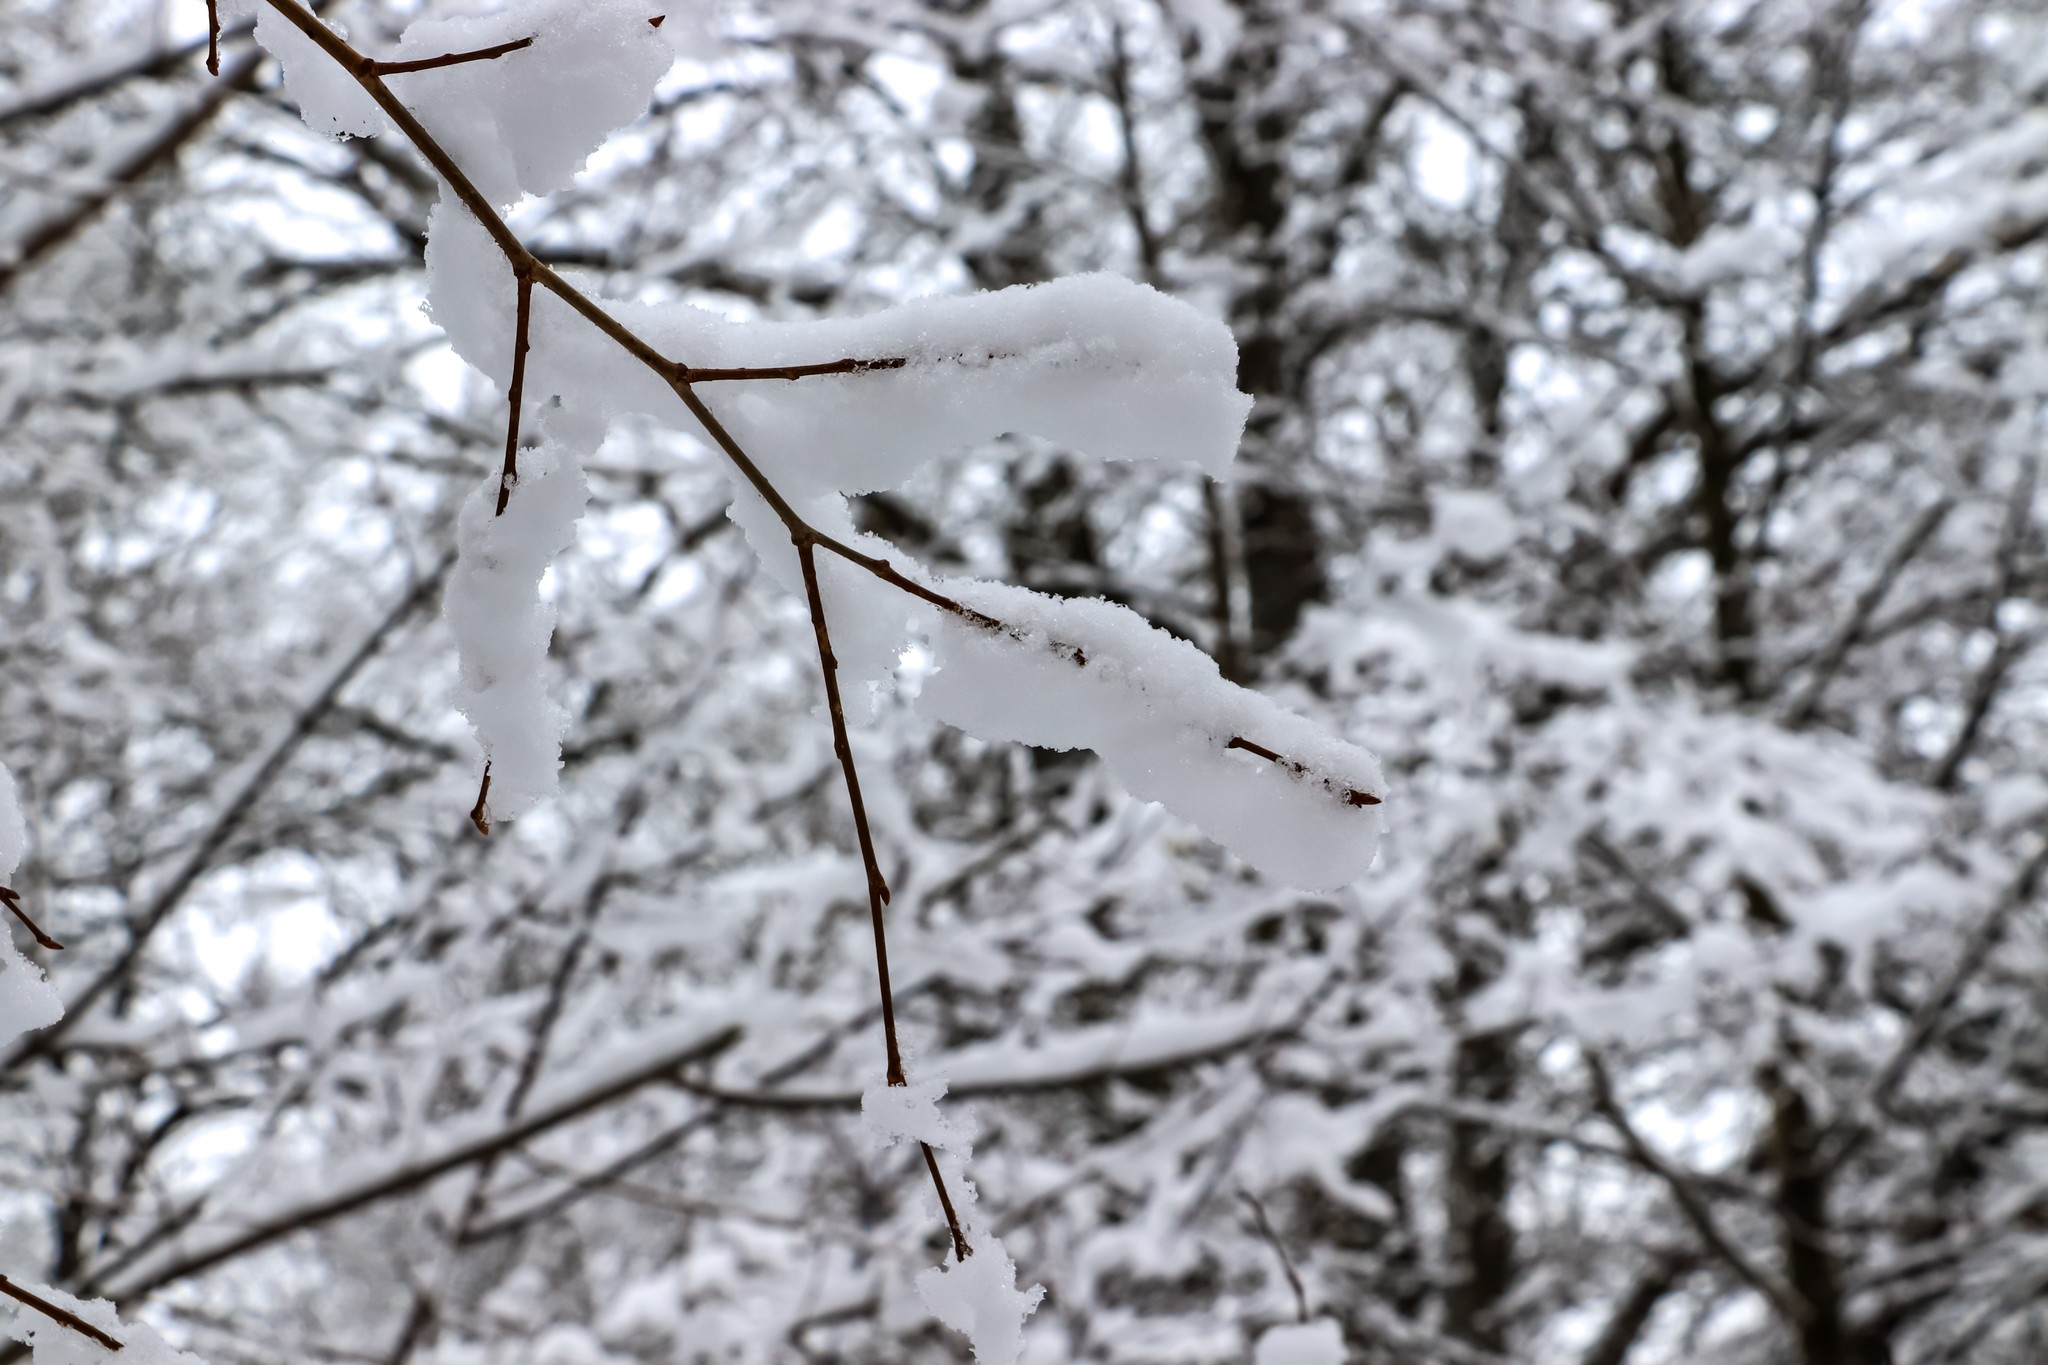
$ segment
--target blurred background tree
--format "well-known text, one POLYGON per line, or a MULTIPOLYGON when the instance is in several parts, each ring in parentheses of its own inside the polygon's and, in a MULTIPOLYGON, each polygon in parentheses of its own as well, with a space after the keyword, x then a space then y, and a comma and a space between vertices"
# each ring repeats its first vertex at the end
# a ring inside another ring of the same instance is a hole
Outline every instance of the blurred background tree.
MULTIPOLYGON (((619 295, 691 301, 740 319, 812 316, 1101 269, 1148 281, 1230 320, 1256 407, 1233 481, 1088 463, 1042 441, 1003 441, 860 503, 864 524, 935 563, 1126 604, 1388 762, 1390 836, 1372 877, 1331 897, 1275 889, 1070 755, 984 745, 920 721, 891 693, 858 735, 891 883, 905 1029, 981 1119, 976 1181, 1025 1278, 1046 1284, 1031 1361, 1240 1362, 1271 1323, 1334 1316, 1355 1362, 2036 1362, 2048 1356, 2048 957, 2039 892, 2048 726, 2039 481, 2048 256, 2048 32, 2036 7, 1992 0, 1582 3, 1542 0, 761 0, 689 12, 722 36, 568 192, 514 217, 525 239, 619 295)), ((908 1288, 943 1243, 907 1150, 869 1151, 855 1113, 875 1053, 866 917, 800 604, 754 578, 715 455, 651 424, 606 445, 578 548, 555 570, 557 683, 572 712, 562 799, 485 842, 466 823, 478 776, 437 611, 456 503, 493 464, 498 398, 454 362, 418 308, 430 174, 399 144, 310 135, 242 32, 207 78, 200 0, 0 0, 0 749, 24 787, 36 850, 17 885, 71 948, 48 964, 71 1012, 0 1060, 0 1269, 124 1301, 217 1361, 950 1361, 965 1355, 908 1288), (707 1045, 705 1005, 744 1003, 752 1023, 707 1045)), ((393 39, 417 7, 357 0, 325 7, 365 47, 393 39)))

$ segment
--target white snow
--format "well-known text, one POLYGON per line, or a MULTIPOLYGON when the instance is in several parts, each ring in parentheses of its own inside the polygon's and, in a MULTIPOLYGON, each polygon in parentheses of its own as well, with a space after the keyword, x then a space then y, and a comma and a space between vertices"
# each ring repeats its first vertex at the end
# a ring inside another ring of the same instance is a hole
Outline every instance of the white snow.
POLYGON ((23 956, 13 944, 12 925, 0 926, 0 1045, 5 1045, 24 1033, 51 1025, 63 1015, 61 999, 37 967, 23 956))
POLYGON ((519 474, 502 516, 495 515, 500 479, 496 470, 465 501, 458 520, 459 559, 446 590, 443 613, 456 639, 461 661, 460 708, 471 721, 491 765, 490 810, 494 817, 510 819, 555 793, 563 712, 548 694, 543 670, 556 616, 552 603, 541 600, 540 583, 550 561, 571 543, 589 493, 581 465, 557 442, 549 441, 519 454, 519 474))
POLYGON ((1344 1365, 1346 1354, 1339 1324, 1326 1317, 1307 1323, 1274 1326, 1262 1334, 1256 1347, 1253 1365, 1344 1365))
MULTIPOLYGON (((0 909, 0 1047, 26 1032, 55 1023, 62 1015, 62 1002, 54 987, 45 980, 39 968, 25 958, 15 946, 13 916, 0 909)), ((26 851, 26 827, 19 803, 18 791, 10 772, 0 764, 0 884, 8 883, 26 851)))
POLYGON ((979 1365, 1015 1365, 1022 1351, 1022 1325, 1045 1294, 1042 1285, 1020 1291, 1016 1286, 1016 1266, 997 1235, 976 1219, 977 1190, 963 1175, 962 1165, 971 1154, 971 1127, 945 1118, 936 1105, 948 1086, 943 1078, 930 1078, 897 1087, 879 1081, 865 1089, 862 1098, 863 1125, 878 1145, 888 1146, 906 1138, 924 1143, 955 1158, 940 1163, 971 1253, 963 1262, 951 1249, 943 1266, 924 1269, 915 1280, 918 1294, 934 1317, 968 1337, 979 1365))
POLYGON ((955 1151, 964 1157, 971 1149, 965 1131, 939 1111, 937 1101, 947 1092, 948 1084, 944 1078, 929 1078, 898 1087, 877 1080, 862 1093, 863 1124, 877 1146, 888 1147, 906 1138, 929 1145, 936 1149, 955 1151))
MULTIPOLYGON (((644 304, 592 296, 609 314, 672 359, 703 369, 770 367, 851 359, 905 362, 899 367, 796 380, 705 384, 698 392, 779 490, 793 502, 821 493, 853 494, 898 486, 934 459, 1003 435, 1019 432, 1057 441, 1096 458, 1187 465, 1219 476, 1230 467, 1252 400, 1235 389, 1236 346, 1228 327, 1179 300, 1117 276, 1087 275, 967 297, 915 300, 863 317, 737 324, 689 305, 644 304)), ((627 413, 651 414, 696 429, 665 382, 554 298, 536 291, 528 383, 573 402, 591 429, 564 436, 594 447, 608 422, 627 413)), ((431 218, 428 271, 431 312, 458 354, 502 387, 509 382, 514 284, 498 250, 470 215, 444 202, 431 218)))
MULTIPOLYGON (((384 114, 358 81, 289 20, 267 4, 257 4, 256 40, 280 61, 287 95, 297 104, 308 127, 332 138, 373 136, 389 127, 384 114)), ((345 39, 348 31, 329 21, 326 27, 345 39)))
POLYGON ((18 867, 26 851, 27 839, 26 823, 20 808, 18 790, 11 774, 4 765, 0 763, 0 883, 5 883, 18 867))
POLYGON ((715 410, 749 449, 758 448, 769 476, 789 491, 861 492, 897 486, 934 458, 1006 433, 1028 433, 1066 444, 1096 458, 1187 464, 1221 475, 1232 461, 1251 399, 1235 390, 1235 345, 1227 328, 1177 299, 1118 277, 1095 274, 968 297, 913 301, 864 318, 737 326, 707 319, 684 352, 696 366, 769 365, 850 357, 904 359, 902 369, 708 392, 715 410))
POLYGON ((944 1078, 929 1078, 898 1087, 877 1081, 862 1093, 863 1125, 877 1145, 888 1146, 906 1138, 924 1143, 957 1159, 942 1161, 947 1185, 971 1252, 963 1262, 950 1249, 944 1265, 923 1270, 915 1281, 919 1296, 936 1319, 968 1336, 979 1365, 1015 1365, 1021 1353, 1023 1323, 1044 1296, 1042 1285, 1020 1291, 1016 1286, 1016 1266, 996 1234, 976 1219, 977 1191, 961 1170, 971 1151, 971 1125, 945 1118, 936 1105, 948 1086, 944 1078))

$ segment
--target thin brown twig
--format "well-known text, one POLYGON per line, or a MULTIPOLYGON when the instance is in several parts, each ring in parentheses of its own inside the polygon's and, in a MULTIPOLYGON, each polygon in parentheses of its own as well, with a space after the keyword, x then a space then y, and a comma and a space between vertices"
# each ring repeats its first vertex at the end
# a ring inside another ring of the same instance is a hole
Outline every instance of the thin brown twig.
POLYGON ((491 765, 487 759, 481 780, 478 795, 469 815, 470 821, 479 834, 488 837, 490 833, 492 823, 487 802, 491 779, 491 765))
POLYGON ((520 430, 526 360, 530 347, 530 324, 533 278, 532 271, 515 267, 517 298, 513 364, 508 392, 508 417, 504 460, 494 515, 502 517, 506 509, 511 490, 518 478, 517 453, 520 430))
POLYGON ((359 78, 366 76, 378 77, 444 68, 472 62, 492 60, 529 47, 536 41, 535 36, 529 36, 469 51, 444 54, 432 57, 397 61, 376 60, 363 55, 352 69, 359 78))
MULTIPOLYGON (((1021 630, 940 593, 900 573, 889 561, 859 552, 832 537, 804 526, 802 530, 813 542, 901 590, 985 630, 1004 634, 1021 641, 1027 638, 1021 630)), ((1247 738, 1233 735, 1224 748, 1243 750, 1288 769, 1298 777, 1318 782, 1352 807, 1368 807, 1382 804, 1382 798, 1366 791, 1345 786, 1313 772, 1309 767, 1247 738)), ((1049 649, 1079 667, 1088 666, 1087 653, 1079 646, 1055 639, 1047 641, 1049 649)), ((722 427, 713 433, 715 437, 724 431, 722 427)))
POLYGON ((54 1304, 8 1279, 4 1274, 0 1274, 0 1292, 9 1296, 47 1316, 61 1325, 85 1336, 111 1351, 124 1350, 124 1343, 73 1313, 54 1304))
POLYGON ((51 951, 61 951, 65 946, 46 933, 21 907, 18 893, 11 888, 0 886, 0 904, 4 904, 22 924, 41 947, 51 951))
POLYGON ((797 380, 802 378, 901 369, 909 363, 905 357, 861 358, 849 357, 828 362, 800 365, 758 367, 700 368, 678 365, 677 378, 687 384, 711 382, 762 380, 797 380))
MULTIPOLYGON (((1299 776, 1306 776, 1310 773, 1306 765, 1285 758, 1276 752, 1252 741, 1239 736, 1233 736, 1226 745, 1227 749, 1243 750, 1287 768, 1299 776)), ((1346 789, 1342 794, 1347 805, 1365 807, 1383 804, 1380 797, 1356 789, 1346 789)))
POLYGON ((207 0, 208 32, 208 53, 206 61, 206 68, 210 76, 219 77, 219 53, 220 23, 218 11, 218 0, 207 0))
POLYGON ((933 1181, 954 1247, 956 1263, 963 1262, 974 1254, 967 1240, 941 1173, 934 1150, 929 1143, 919 1142, 926 1166, 933 1181))
MULTIPOLYGON (((815 546, 811 537, 799 534, 794 537, 816 641, 835 749, 843 773, 868 887, 885 1045, 886 1084, 895 1088, 907 1085, 896 1026, 888 965, 884 910, 891 897, 876 855, 845 719, 815 558, 815 546)), ((956 1212, 935 1154, 929 1144, 919 1143, 944 1213, 959 1262, 973 1255, 956 1212)))
POLYGON ((834 745, 846 785, 868 889, 881 1000, 886 1053, 886 1081, 891 1086, 906 1085, 894 1017, 883 912, 891 897, 878 863, 847 730, 837 678, 836 658, 832 649, 815 560, 815 547, 808 539, 798 538, 796 544, 820 663, 834 745))

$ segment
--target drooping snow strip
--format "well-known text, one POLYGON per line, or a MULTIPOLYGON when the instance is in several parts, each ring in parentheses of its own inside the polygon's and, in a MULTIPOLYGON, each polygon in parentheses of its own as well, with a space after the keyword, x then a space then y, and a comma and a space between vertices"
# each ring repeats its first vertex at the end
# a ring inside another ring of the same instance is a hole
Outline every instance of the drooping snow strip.
POLYGON ((933 638, 937 671, 925 684, 917 706, 928 715, 987 739, 1016 741, 1053 749, 1092 748, 1131 794, 1160 803, 1275 879, 1306 889, 1328 889, 1354 880, 1372 864, 1384 824, 1379 811, 1361 800, 1385 792, 1379 766, 1369 752, 1333 737, 1263 695, 1227 682, 1209 657, 1118 605, 1100 600, 1060 599, 1008 585, 948 581, 938 586, 966 606, 1006 624, 1001 631, 941 613, 933 638), (1263 757, 1247 743, 1284 756, 1285 762, 1263 757))
POLYGON ((556 616, 553 604, 542 599, 539 585, 551 561, 571 544, 589 494, 581 465, 563 444, 551 440, 521 453, 520 472, 501 516, 496 511, 501 479, 495 470, 465 502, 458 519, 458 561, 445 592, 444 615, 456 640, 461 663, 460 708, 470 721, 491 766, 489 809, 496 818, 514 817, 554 794, 558 780, 563 713, 547 692, 544 668, 556 616))

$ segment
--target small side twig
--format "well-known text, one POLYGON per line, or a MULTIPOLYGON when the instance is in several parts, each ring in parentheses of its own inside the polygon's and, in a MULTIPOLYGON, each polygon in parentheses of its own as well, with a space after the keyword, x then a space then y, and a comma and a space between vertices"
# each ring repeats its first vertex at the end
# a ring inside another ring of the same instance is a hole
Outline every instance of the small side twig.
POLYGON ((479 834, 488 837, 491 830, 491 818, 487 802, 491 779, 491 766, 487 759, 481 780, 478 795, 469 815, 470 821, 479 834))
POLYGON ((1993 651, 1972 682, 1965 718, 1959 732, 1930 775, 1929 784, 1942 791, 1954 789, 1963 765, 1982 736, 1985 721, 1999 697, 2010 668, 2038 640, 2038 635, 2011 630, 2000 620, 2000 608, 2014 593, 2021 571, 2020 559, 2027 539, 2038 473, 2038 461, 2031 456, 2024 460, 2008 499, 2007 512, 1995 556, 1995 580, 1983 615, 1983 627, 1994 637, 1993 651))
MULTIPOLYGON (((379 77, 446 68, 462 64, 496 59, 532 46, 536 39, 535 34, 522 38, 467 51, 442 54, 433 57, 393 61, 362 57, 351 69, 359 78, 369 76, 379 77)), ((666 18, 665 13, 648 19, 650 27, 659 28, 666 18)), ((208 0, 210 17, 218 0, 208 0)))
POLYGON ((1877 1129, 1879 1116, 1887 1110, 1901 1084, 1934 1040, 1954 1006, 2000 944, 2011 917, 2033 902, 2048 871, 2048 841, 2044 841, 2001 895, 1970 930, 1949 970, 1932 986, 1913 1013, 1895 1049, 1871 1082, 1866 1093, 1837 1120, 1821 1162, 1824 1169, 1834 1170, 1846 1162, 1877 1129))
POLYGON ((64 946, 44 931, 27 914, 20 905, 19 894, 11 888, 0 886, 0 901, 22 924, 41 947, 51 951, 61 951, 64 946))
POLYGON ((887 1083, 892 1086, 906 1085, 894 1015, 883 913, 891 894, 880 869, 848 735, 815 558, 813 541, 799 535, 795 541, 812 621, 835 749, 846 785, 869 895, 885 1042, 887 1083))
MULTIPOLYGON (((1271 749, 1240 736, 1234 736, 1225 745, 1226 749, 1243 750, 1289 769, 1299 776, 1308 776, 1310 771, 1306 765, 1286 758, 1271 749)), ((1346 788, 1342 794, 1345 804, 1358 807, 1368 807, 1382 804, 1381 798, 1360 790, 1346 788)))
POLYGON ((799 365, 757 367, 701 368, 677 365, 677 382, 688 384, 711 382, 760 380, 797 380, 803 378, 902 369, 909 363, 905 357, 861 358, 849 357, 827 362, 799 365))
POLYGON ((1787 712, 1785 724, 1792 729, 1803 728, 1815 719, 1828 687, 1856 645, 1860 643, 1872 619, 1908 565, 1919 554, 1956 505, 1952 499, 1943 495, 1923 511, 1863 591, 1859 594, 1846 621, 1820 653, 1803 688, 1787 712))
POLYGON ((510 492, 518 477, 517 460, 526 360, 530 347, 530 324, 533 277, 530 270, 515 268, 517 287, 516 323, 513 364, 508 391, 508 412, 506 443, 495 514, 502 517, 508 504, 510 492))
POLYGON ((531 36, 465 52, 449 53, 427 58, 396 61, 377 60, 364 56, 353 69, 358 76, 383 76, 444 68, 472 62, 492 60, 531 46, 537 40, 531 36))
POLYGON ((206 68, 210 76, 218 77, 220 68, 219 54, 220 24, 218 9, 218 0, 207 0, 208 34, 208 53, 206 61, 206 68))
MULTIPOLYGON (((862 553, 830 536, 814 530, 791 513, 782 518, 792 531, 899 589, 980 628, 1022 640, 1026 638, 1022 631, 907 577, 886 560, 862 553)), ((1246 751, 1290 770, 1299 778, 1318 782, 1351 807, 1368 807, 1382 804, 1382 799, 1372 793, 1342 785, 1255 741, 1234 734, 1224 747, 1246 751)), ((1078 667, 1087 667, 1089 660, 1083 648, 1054 639, 1048 643, 1050 649, 1078 667)), ((706 426, 723 446, 729 438, 713 419, 706 426)), ((710 414, 691 408, 702 422, 710 414)))
POLYGON ((38 1311, 61 1325, 90 1339, 109 1350, 116 1351, 124 1349, 124 1343, 73 1313, 46 1300, 0 1274, 0 1292, 38 1311))
POLYGON ((1248 1190, 1241 1188, 1238 1192, 1239 1198, 1249 1206, 1259 1233, 1272 1249, 1279 1261, 1296 1303, 1299 1320, 1304 1324, 1310 1322, 1310 1312, 1304 1287, 1290 1257, 1272 1225, 1260 1200, 1248 1190))

